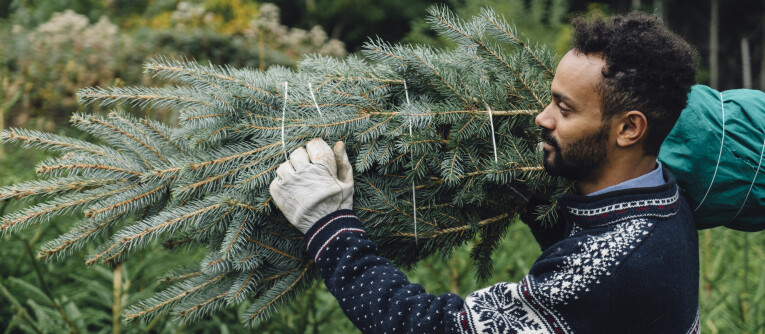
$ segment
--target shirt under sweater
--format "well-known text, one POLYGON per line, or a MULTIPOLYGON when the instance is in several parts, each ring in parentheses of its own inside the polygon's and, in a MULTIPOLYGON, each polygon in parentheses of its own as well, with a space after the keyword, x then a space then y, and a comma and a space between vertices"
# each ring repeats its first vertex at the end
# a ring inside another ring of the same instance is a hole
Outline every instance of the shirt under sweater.
POLYGON ((656 160, 657 166, 652 171, 640 176, 594 192, 587 196, 592 196, 608 192, 625 189, 635 188, 652 187, 661 185, 666 183, 666 180, 664 179, 663 166, 660 161, 656 160))
POLYGON ((499 283, 472 293, 464 299, 454 294, 435 295, 426 293, 421 285, 410 283, 402 272, 386 259, 377 255, 376 244, 370 240, 352 210, 342 210, 324 217, 307 232, 305 241, 326 285, 350 320, 364 333, 688 333, 699 333, 698 298, 698 256, 697 233, 689 207, 671 175, 664 171, 665 184, 655 187, 622 189, 593 196, 567 195, 559 197, 560 219, 553 229, 530 226, 543 251, 530 270, 519 282, 499 283))

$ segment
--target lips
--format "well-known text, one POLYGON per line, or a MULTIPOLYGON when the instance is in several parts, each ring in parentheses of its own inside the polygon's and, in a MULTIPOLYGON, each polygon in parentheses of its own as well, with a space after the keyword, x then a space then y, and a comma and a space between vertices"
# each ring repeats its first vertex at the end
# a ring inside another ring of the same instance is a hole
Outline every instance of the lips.
POLYGON ((557 142, 554 138, 550 133, 550 130, 546 129, 542 129, 541 136, 544 142, 540 142, 539 146, 545 149, 550 150, 558 146, 557 142))

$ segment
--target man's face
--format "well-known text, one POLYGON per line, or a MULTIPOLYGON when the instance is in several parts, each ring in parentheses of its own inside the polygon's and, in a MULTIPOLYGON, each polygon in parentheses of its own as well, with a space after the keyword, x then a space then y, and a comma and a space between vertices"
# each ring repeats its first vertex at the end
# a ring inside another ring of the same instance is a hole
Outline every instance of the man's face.
POLYGON ((601 116, 600 97, 596 88, 601 79, 605 62, 600 56, 579 54, 572 50, 567 53, 560 62, 551 86, 552 101, 536 118, 536 124, 542 127, 542 137, 544 141, 544 167, 549 174, 576 180, 584 180, 592 178, 599 173, 608 156, 608 143, 611 127, 609 122, 603 122, 601 116))

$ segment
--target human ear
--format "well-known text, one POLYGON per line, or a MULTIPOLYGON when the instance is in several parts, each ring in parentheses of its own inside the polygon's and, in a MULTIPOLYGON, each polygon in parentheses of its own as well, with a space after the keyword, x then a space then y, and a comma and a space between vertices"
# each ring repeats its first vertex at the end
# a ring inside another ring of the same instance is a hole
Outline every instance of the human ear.
POLYGON ((633 145, 641 141, 647 130, 647 120, 644 114, 639 111, 633 110, 625 113, 620 117, 620 121, 618 125, 617 144, 621 147, 625 147, 633 145))

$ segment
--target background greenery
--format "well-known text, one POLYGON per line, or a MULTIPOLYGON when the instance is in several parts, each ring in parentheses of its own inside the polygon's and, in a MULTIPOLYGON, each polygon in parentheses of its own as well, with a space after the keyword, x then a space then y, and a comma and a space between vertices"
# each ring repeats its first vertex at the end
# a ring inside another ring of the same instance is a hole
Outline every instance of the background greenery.
MULTIPOLYGON (((562 55, 568 48, 572 15, 609 14, 635 8, 655 13, 698 48, 702 57, 698 81, 724 90, 746 86, 765 90, 765 3, 759 0, 720 1, 716 0, 632 0, 591 2, 575 0, 430 0, 276 0, 270 3, 242 0, 202 0, 182 2, 174 0, 62 0, 58 1, 0 0, 0 130, 10 126, 31 128, 83 137, 65 124, 72 112, 89 108, 75 105, 74 93, 81 87, 156 84, 142 74, 141 61, 155 55, 183 57, 225 65, 263 68, 275 64, 293 66, 303 54, 316 52, 336 57, 358 51, 365 39, 377 35, 391 42, 424 43, 439 47, 451 46, 426 28, 425 9, 435 3, 445 4, 464 16, 475 15, 482 6, 491 6, 511 19, 532 41, 546 44, 562 55), (719 29, 716 44, 710 36, 715 23, 719 29), (714 66, 712 50, 719 50, 714 66)), ((80 255, 58 262, 40 262, 33 255, 42 243, 69 229, 69 219, 58 219, 17 234, 0 236, 0 329, 6 333, 112 332, 309 333, 356 333, 321 283, 299 300, 284 307, 260 328, 243 328, 234 312, 224 313, 186 325, 159 319, 151 323, 121 323, 121 309, 163 287, 170 278, 158 277, 167 267, 178 268, 197 262, 203 254, 160 244, 115 268, 99 266, 87 267, 80 255)), ((745 233, 721 228, 699 231, 701 273, 700 292, 703 333, 765 333, 765 232, 745 233)), ((407 271, 411 281, 423 284, 430 293, 454 292, 463 296, 495 282, 520 280, 541 251, 523 223, 514 223, 496 254, 494 272, 488 282, 475 282, 466 248, 459 249, 450 259, 430 258, 407 271)), ((0 186, 34 178, 34 167, 45 155, 0 144, 0 186)), ((174 124, 175 115, 159 110, 148 114, 136 109, 136 113, 174 124)), ((0 201, 0 216, 17 205, 0 201)))

